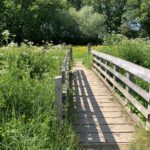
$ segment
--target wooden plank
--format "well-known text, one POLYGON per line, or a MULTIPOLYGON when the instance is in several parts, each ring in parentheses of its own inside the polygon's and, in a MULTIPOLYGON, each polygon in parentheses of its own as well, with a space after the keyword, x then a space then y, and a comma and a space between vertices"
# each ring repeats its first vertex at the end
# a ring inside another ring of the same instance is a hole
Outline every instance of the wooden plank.
POLYGON ((99 52, 95 51, 92 51, 92 53, 93 55, 104 59, 120 67, 133 74, 147 82, 150 83, 150 78, 149 73, 150 75, 150 70, 143 67, 137 65, 128 61, 112 56, 99 52))
POLYGON ((83 107, 81 108, 86 107, 86 108, 89 107, 93 107, 98 109, 99 107, 99 109, 105 107, 109 108, 112 107, 119 107, 121 106, 117 103, 111 102, 107 103, 103 102, 96 102, 98 101, 93 102, 85 101, 80 101, 82 102, 78 102, 74 103, 76 107, 83 107))
POLYGON ((121 112, 82 112, 84 113, 80 112, 78 113, 76 113, 77 118, 92 118, 90 117, 104 118, 104 117, 107 118, 114 118, 123 117, 126 115, 121 112))
POLYGON ((62 77, 61 76, 57 76, 55 79, 55 96, 56 100, 55 101, 56 115, 58 120, 61 121, 62 121, 62 110, 63 112, 62 107, 62 77))
POLYGON ((133 121, 129 119, 125 118, 127 117, 113 118, 100 118, 94 117, 92 118, 87 118, 77 119, 73 121, 74 126, 75 125, 79 124, 88 125, 105 125, 105 124, 109 125, 113 124, 114 125, 118 125, 122 124, 125 125, 129 124, 129 125, 133 124, 133 121))
POLYGON ((111 106, 107 107, 95 106, 90 108, 90 107, 87 106, 89 105, 83 106, 85 107, 77 105, 74 109, 75 112, 110 112, 108 111, 113 112, 118 112, 122 111, 119 107, 113 106, 114 107, 111 106))
POLYGON ((95 93, 97 92, 93 93, 94 92, 89 93, 83 92, 85 93, 80 92, 76 95, 72 95, 75 96, 111 96, 111 93, 109 92, 99 92, 95 93))
POLYGON ((88 124, 90 125, 84 125, 80 124, 78 125, 74 125, 74 127, 76 130, 76 132, 81 134, 82 133, 100 133, 98 132, 105 133, 115 133, 113 132, 118 133, 122 132, 120 133, 126 132, 124 133, 129 132, 127 133, 132 132, 133 132, 136 130, 132 127, 134 126, 128 125, 116 125, 118 124, 112 125, 106 125, 108 124, 102 125, 94 125, 88 124))
POLYGON ((133 138, 132 136, 134 135, 131 133, 105 133, 105 135, 102 133, 86 133, 84 134, 78 134, 80 138, 81 143, 109 143, 107 144, 112 143, 130 143, 133 138))
POLYGON ((93 95, 89 96, 81 95, 77 95, 73 97, 73 100, 78 102, 83 101, 84 103, 84 100, 88 100, 88 99, 92 102, 97 102, 95 101, 100 102, 109 102, 116 101, 116 97, 115 99, 113 95, 107 95, 95 96, 93 95))

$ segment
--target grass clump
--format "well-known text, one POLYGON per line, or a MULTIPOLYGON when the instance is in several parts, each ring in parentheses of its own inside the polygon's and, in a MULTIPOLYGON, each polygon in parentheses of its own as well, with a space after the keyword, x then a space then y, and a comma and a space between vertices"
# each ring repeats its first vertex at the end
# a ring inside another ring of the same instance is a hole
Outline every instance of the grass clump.
POLYGON ((83 59, 83 63, 89 70, 92 66, 92 55, 90 54, 91 55, 86 54, 83 59))

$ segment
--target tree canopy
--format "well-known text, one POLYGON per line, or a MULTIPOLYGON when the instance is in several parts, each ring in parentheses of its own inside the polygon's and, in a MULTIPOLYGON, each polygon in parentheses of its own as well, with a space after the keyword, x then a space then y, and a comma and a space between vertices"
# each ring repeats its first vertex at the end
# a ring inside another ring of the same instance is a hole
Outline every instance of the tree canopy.
POLYGON ((16 41, 20 43, 23 39, 27 39, 36 43, 41 43, 41 41, 52 41, 56 43, 62 42, 76 44, 85 44, 89 42, 98 43, 102 41, 105 34, 114 32, 118 33, 122 33, 130 38, 139 37, 137 36, 143 37, 150 36, 150 0, 0 0, 0 33, 7 29, 12 33, 16 35, 16 41))

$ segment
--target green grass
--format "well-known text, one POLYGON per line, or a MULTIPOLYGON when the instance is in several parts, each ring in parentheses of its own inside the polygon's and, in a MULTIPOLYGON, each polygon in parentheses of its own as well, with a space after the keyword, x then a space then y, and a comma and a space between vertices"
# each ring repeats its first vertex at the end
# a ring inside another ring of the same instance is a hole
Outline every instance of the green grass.
POLYGON ((87 54, 87 46, 74 46, 73 49, 73 60, 76 61, 82 61, 82 62, 86 67, 90 69, 91 68, 92 56, 87 54))
POLYGON ((150 40, 143 39, 139 39, 127 40, 128 39, 124 40, 117 45, 113 45, 103 46, 102 48, 98 48, 97 50, 111 55, 116 56, 118 57, 134 63, 136 64, 147 68, 150 69, 150 40))
POLYGON ((60 68, 64 58, 66 52, 65 47, 61 46, 51 46, 48 50, 44 50, 42 47, 28 46, 25 45, 21 47, 16 47, 10 48, 6 47, 0 48, 0 149, 5 150, 14 150, 18 149, 25 150, 27 149, 32 150, 46 149, 53 150, 75 150, 79 149, 78 138, 77 140, 76 135, 72 128, 67 118, 61 125, 57 122, 54 104, 55 103, 54 82, 54 77, 60 74, 60 68))
POLYGON ((74 61, 78 60, 82 61, 84 57, 87 53, 87 47, 85 46, 74 46, 73 49, 73 57, 74 61))
POLYGON ((130 148, 130 150, 150 150, 150 131, 146 131, 143 129, 137 128, 137 130, 135 134, 132 142, 130 148))

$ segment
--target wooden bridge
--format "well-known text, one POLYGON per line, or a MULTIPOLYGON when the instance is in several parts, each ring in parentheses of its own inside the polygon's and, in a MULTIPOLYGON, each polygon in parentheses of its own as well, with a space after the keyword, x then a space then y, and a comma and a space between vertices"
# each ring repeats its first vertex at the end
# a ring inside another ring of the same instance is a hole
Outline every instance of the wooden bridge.
MULTIPOLYGON (((73 85, 74 97, 73 96, 75 117, 73 125, 82 145, 84 149, 93 150, 129 150, 129 145, 133 138, 135 131, 135 124, 141 125, 141 121, 137 116, 127 109, 126 104, 131 103, 146 119, 146 126, 149 126, 150 118, 150 95, 149 91, 150 75, 150 70, 147 69, 126 61, 115 57, 98 52, 92 50, 93 59, 92 66, 92 70, 86 68, 81 62, 77 61, 73 67, 74 73, 73 85), (148 89, 143 88, 136 84, 135 78, 140 78, 143 82, 147 82, 148 89), (136 100, 133 94, 133 91, 145 100, 147 105, 143 106, 138 100, 136 100)), ((62 79, 66 79, 63 76, 62 79)), ((62 77, 64 74, 62 72, 62 77)))
POLYGON ((73 123, 77 133, 79 136, 82 144, 85 148, 96 148, 107 150, 108 148, 112 150, 116 150, 120 148, 119 147, 125 150, 130 142, 132 138, 132 135, 134 132, 133 122, 122 108, 115 97, 114 96, 106 86, 92 70, 89 70, 84 67, 81 62, 77 62, 74 67, 75 72, 74 87, 74 107, 76 114, 76 118, 73 123))

